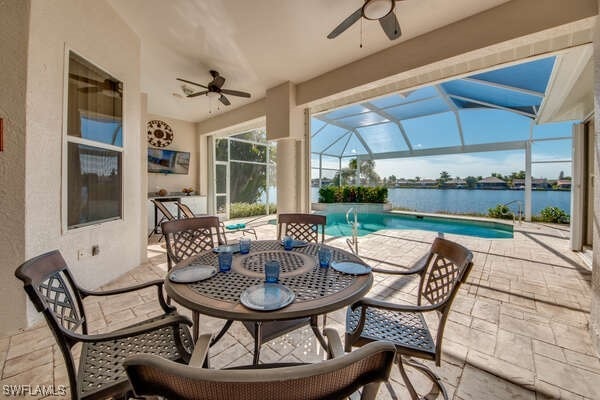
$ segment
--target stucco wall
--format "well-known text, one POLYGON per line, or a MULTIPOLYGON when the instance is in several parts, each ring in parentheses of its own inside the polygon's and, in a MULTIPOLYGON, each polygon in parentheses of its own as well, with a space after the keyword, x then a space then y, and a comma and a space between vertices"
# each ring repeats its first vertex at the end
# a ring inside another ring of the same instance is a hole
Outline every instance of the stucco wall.
MULTIPOLYGON (((95 288, 140 264, 143 229, 141 225, 142 206, 141 180, 146 172, 141 170, 140 119, 140 40, 104 0, 63 0, 57 1, 31 0, 31 10, 27 72, 27 91, 26 155, 25 206, 26 212, 25 257, 29 258, 52 249, 59 249, 67 261, 81 286, 95 288), (61 174, 63 139, 63 115, 65 67, 65 48, 74 51, 124 82, 123 220, 68 231, 62 226, 61 206, 64 201, 60 186, 64 183, 61 174), (97 243, 100 247, 100 255, 77 260, 78 249, 90 250, 97 243)), ((30 322, 38 317, 33 311, 29 316, 30 322)))
POLYGON ((21 283, 14 276, 14 270, 25 258, 25 207, 25 163, 26 79, 27 47, 29 23, 29 1, 0 0, 0 51, 3 56, 0 59, 0 116, 4 121, 4 151, 0 153, 0 237, 0 335, 12 332, 25 325, 25 298, 21 283))
MULTIPOLYGON (((597 17, 594 41, 594 76, 595 124, 595 160, 594 173, 595 177, 594 192, 594 204, 595 204, 593 220, 593 246, 592 277, 592 295, 590 317, 590 329, 593 341, 596 347, 596 351, 600 354, 600 206, 600 186, 598 178, 600 175, 600 31, 599 22, 597 17)), ((600 0, 597 5, 600 7, 600 0)))
POLYGON ((172 143, 165 149, 190 152, 190 161, 189 170, 187 175, 179 174, 170 174, 148 173, 148 192, 154 192, 162 188, 170 192, 180 192, 185 187, 193 187, 196 193, 199 189, 198 167, 199 163, 199 143, 198 136, 195 129, 195 123, 151 114, 147 114, 147 120, 162 120, 170 125, 174 133, 174 138, 172 143))

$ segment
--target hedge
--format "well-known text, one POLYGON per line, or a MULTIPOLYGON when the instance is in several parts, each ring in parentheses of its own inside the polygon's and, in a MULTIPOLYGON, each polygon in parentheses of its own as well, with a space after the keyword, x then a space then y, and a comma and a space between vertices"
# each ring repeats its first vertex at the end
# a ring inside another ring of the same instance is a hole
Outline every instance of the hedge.
MULTIPOLYGON (((266 215, 266 205, 258 203, 230 203, 230 219, 241 218, 245 217, 254 216, 266 215)), ((274 204, 269 204, 269 210, 270 214, 275 214, 277 211, 277 206, 274 204)))
POLYGON ((379 186, 375 187, 357 186, 344 186, 340 187, 334 186, 327 186, 321 188, 319 191, 319 202, 324 203, 383 203, 387 202, 388 188, 379 186))

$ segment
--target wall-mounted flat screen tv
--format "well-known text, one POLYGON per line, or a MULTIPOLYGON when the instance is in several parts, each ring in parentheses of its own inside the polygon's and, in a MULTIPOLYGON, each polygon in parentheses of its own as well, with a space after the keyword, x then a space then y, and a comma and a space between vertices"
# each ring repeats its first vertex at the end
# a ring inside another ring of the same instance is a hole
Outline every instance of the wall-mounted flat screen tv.
POLYGON ((148 148, 148 172, 154 173, 175 174, 188 174, 190 158, 190 153, 186 152, 153 148, 148 148))

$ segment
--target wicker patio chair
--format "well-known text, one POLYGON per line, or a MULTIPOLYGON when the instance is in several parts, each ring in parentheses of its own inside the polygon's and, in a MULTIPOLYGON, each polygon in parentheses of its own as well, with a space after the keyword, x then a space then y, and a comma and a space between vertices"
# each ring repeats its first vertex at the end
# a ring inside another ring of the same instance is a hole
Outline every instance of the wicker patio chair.
POLYGON ((42 312, 55 338, 64 358, 68 375, 72 399, 103 399, 109 397, 123 398, 132 390, 121 362, 128 356, 143 353, 151 353, 174 361, 188 363, 193 346, 187 325, 192 325, 190 320, 176 313, 176 309, 167 305, 162 293, 163 280, 153 281, 126 288, 95 292, 89 291, 78 286, 59 251, 55 250, 26 261, 15 272, 16 277, 22 281, 26 292, 38 311, 42 312), (105 296, 131 292, 153 286, 157 288, 159 302, 164 314, 112 332, 100 334, 88 334, 87 320, 82 300, 89 296, 105 296), (71 350, 78 343, 82 343, 78 372, 71 350))
POLYGON ((312 214, 293 213, 283 214, 284 213, 278 215, 278 223, 277 236, 280 241, 286 235, 292 236, 298 240, 303 240, 316 243, 323 242, 324 240, 326 220, 326 216, 322 215, 312 214), (319 226, 321 231, 320 240, 319 239, 319 226))
MULTIPOLYGON (((166 221, 172 221, 177 219, 167 208, 162 201, 154 199, 149 199, 154 205, 157 210, 159 210, 162 215, 161 219, 157 223, 156 225, 150 233, 148 237, 150 238, 156 231, 157 227, 162 226, 162 223, 166 221)), ((164 236, 164 232, 161 231, 161 235, 159 238, 159 243, 164 236)), ((179 207, 179 203, 178 204, 179 207)))
MULTIPOLYGON (((221 235, 218 217, 214 216, 205 216, 201 217, 195 217, 163 222, 161 226, 163 233, 166 237, 167 253, 167 262, 168 272, 172 269, 174 265, 190 257, 198 254, 202 252, 211 250, 217 246, 225 243, 221 235)), ((193 327, 193 335, 195 341, 198 337, 199 313, 196 311, 192 311, 193 327)), ((227 330, 233 321, 227 321, 227 330)))
POLYGON ((346 320, 345 348, 347 352, 354 346, 360 346, 375 340, 389 340, 396 345, 399 369, 412 398, 417 399, 418 395, 408 378, 402 364, 410 365, 423 373, 439 387, 445 399, 449 399, 439 377, 430 369, 423 364, 411 359, 413 357, 435 361, 436 366, 440 367, 444 329, 451 305, 461 284, 465 281, 472 267, 472 253, 463 246, 442 238, 436 238, 430 249, 411 269, 403 271, 392 271, 373 268, 374 272, 398 275, 407 275, 416 274, 420 276, 417 305, 403 305, 367 298, 360 300, 349 307, 346 320), (435 342, 422 314, 435 311, 439 318, 435 342), (424 298, 428 304, 422 304, 424 298), (403 360, 402 356, 411 357, 403 360))
POLYGON ((326 333, 330 347, 338 350, 333 359, 314 364, 265 364, 258 367, 243 367, 224 370, 213 370, 201 368, 206 351, 206 344, 211 339, 203 336, 198 342, 189 366, 179 365, 159 357, 143 355, 130 357, 124 364, 128 375, 137 396, 161 396, 167 399, 190 400, 229 400, 233 399, 256 400, 303 400, 324 399, 331 400, 347 398, 370 400, 375 399, 381 382, 387 382, 394 359, 395 349, 393 344, 388 342, 376 342, 344 356, 338 333, 328 329, 326 333), (362 397, 355 393, 362 387, 362 397))

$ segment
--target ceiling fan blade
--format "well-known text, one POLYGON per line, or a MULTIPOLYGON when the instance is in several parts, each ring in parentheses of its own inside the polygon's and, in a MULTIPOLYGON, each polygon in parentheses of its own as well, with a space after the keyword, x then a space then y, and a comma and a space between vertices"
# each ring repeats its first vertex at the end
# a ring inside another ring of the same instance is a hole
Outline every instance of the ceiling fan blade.
POLYGON ((223 95, 222 94, 219 98, 219 99, 224 105, 229 106, 231 104, 229 100, 223 95))
POLYGON ((378 20, 383 30, 386 34, 390 40, 395 40, 401 36, 401 31, 396 15, 392 10, 388 15, 378 20))
POLYGON ((219 75, 218 74, 208 86, 213 85, 219 88, 221 88, 225 82, 225 78, 219 75))
POLYGON ((221 92, 225 94, 242 97, 250 98, 251 96, 251 94, 250 93, 234 90, 225 89, 221 89, 221 92))
POLYGON ((186 97, 190 98, 195 97, 209 93, 208 92, 208 90, 206 90, 204 91, 197 92, 187 95, 186 97))
POLYGON ((332 39, 336 37, 352 26, 355 23, 362 17, 362 7, 361 7, 339 24, 336 28, 331 31, 327 37, 328 39, 332 39))
POLYGON ((195 85, 200 87, 208 89, 207 88, 207 86, 200 84, 187 80, 179 78, 175 78, 178 80, 187 83, 195 85))

